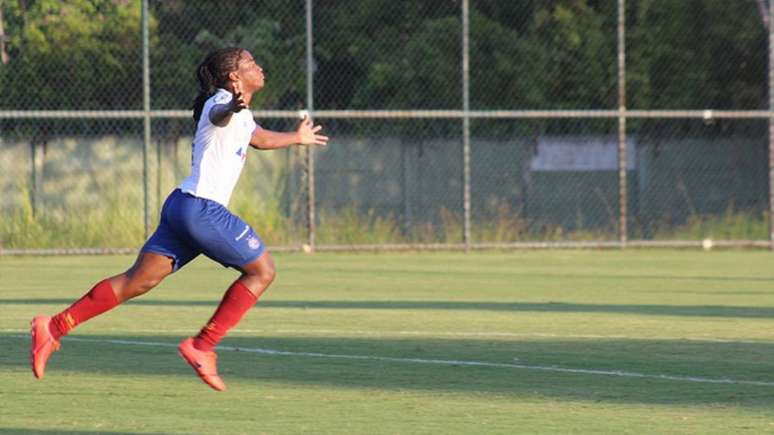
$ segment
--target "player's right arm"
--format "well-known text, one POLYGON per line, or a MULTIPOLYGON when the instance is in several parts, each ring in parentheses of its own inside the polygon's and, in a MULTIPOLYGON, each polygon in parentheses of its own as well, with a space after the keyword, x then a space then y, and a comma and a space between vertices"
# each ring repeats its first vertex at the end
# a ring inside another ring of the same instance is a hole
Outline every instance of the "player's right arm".
POLYGON ((235 89, 232 95, 232 99, 228 102, 220 104, 213 105, 209 112, 209 120, 215 125, 219 127, 223 127, 227 125, 233 114, 247 108, 247 104, 245 102, 241 92, 237 89, 235 89))

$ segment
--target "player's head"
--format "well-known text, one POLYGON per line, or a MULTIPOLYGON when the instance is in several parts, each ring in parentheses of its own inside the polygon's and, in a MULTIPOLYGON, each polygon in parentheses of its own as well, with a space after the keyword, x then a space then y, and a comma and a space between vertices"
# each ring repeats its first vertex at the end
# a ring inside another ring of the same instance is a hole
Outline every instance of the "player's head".
POLYGON ((264 83, 263 70, 255 62, 251 54, 243 48, 229 47, 216 50, 208 54, 197 68, 196 74, 199 87, 199 91, 194 103, 194 120, 198 122, 205 102, 219 87, 233 91, 237 88, 242 92, 252 93, 262 88, 264 83))
POLYGON ((249 51, 243 50, 240 54, 236 70, 229 73, 229 78, 232 83, 238 83, 240 91, 245 92, 253 93, 264 87, 264 73, 262 67, 258 65, 249 51))

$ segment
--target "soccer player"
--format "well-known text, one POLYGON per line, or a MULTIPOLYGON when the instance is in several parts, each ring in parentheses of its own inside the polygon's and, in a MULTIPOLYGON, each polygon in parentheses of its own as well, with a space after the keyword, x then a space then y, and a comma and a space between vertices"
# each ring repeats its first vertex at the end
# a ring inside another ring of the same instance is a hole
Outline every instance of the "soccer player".
POLYGON ((162 209, 160 222, 156 230, 141 249, 135 263, 126 271, 98 282, 91 290, 65 310, 53 316, 36 316, 31 323, 31 363, 34 376, 42 379, 49 356, 60 348, 60 338, 82 323, 152 289, 167 276, 181 268, 201 253, 223 265, 237 269, 242 274, 228 288, 214 314, 196 336, 185 339, 178 346, 179 353, 205 383, 219 392, 227 388, 217 372, 215 346, 254 304, 275 278, 274 263, 260 238, 252 228, 226 208, 245 161, 248 145, 261 150, 284 148, 295 144, 312 145, 327 145, 328 137, 320 134, 321 126, 315 126, 306 115, 294 132, 276 132, 265 129, 256 124, 248 107, 253 95, 264 87, 264 72, 248 51, 240 48, 225 48, 210 53, 197 68, 199 91, 194 103, 193 112, 196 128, 193 144, 191 174, 167 198, 162 209))

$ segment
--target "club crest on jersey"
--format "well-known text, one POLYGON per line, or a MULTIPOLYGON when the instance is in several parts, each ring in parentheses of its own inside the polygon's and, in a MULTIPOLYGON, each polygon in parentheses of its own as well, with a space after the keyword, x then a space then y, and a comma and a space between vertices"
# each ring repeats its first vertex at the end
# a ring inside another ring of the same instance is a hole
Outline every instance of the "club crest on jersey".
POLYGON ((258 238, 251 236, 250 235, 247 240, 249 248, 253 249, 254 250, 258 249, 260 246, 260 242, 258 238))
POLYGON ((244 161, 246 158, 247 153, 241 147, 237 150, 236 155, 239 156, 244 161))

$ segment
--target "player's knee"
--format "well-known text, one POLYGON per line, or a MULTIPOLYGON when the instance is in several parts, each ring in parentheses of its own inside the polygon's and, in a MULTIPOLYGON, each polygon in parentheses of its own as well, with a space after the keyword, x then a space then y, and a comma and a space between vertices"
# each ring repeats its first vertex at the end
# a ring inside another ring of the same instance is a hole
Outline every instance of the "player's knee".
POLYGON ((139 296, 149 291, 155 287, 161 282, 161 278, 157 277, 149 276, 143 276, 141 277, 134 277, 128 290, 131 294, 130 297, 134 297, 139 296))
POLYGON ((162 279, 158 277, 146 277, 142 282, 142 283, 141 287, 146 291, 148 291, 155 287, 160 283, 162 279))
POLYGON ((276 271, 273 264, 265 264, 255 270, 249 271, 246 274, 249 281, 253 282, 261 287, 267 287, 273 282, 276 277, 276 271))
POLYGON ((269 265, 261 268, 259 272, 258 277, 262 284, 266 286, 270 285, 274 281, 276 277, 276 270, 273 265, 269 265))

